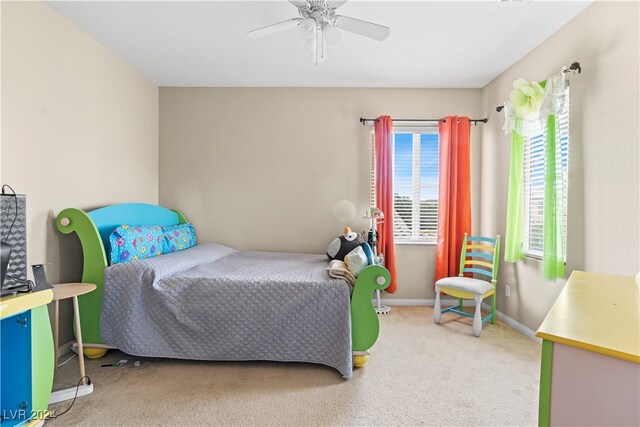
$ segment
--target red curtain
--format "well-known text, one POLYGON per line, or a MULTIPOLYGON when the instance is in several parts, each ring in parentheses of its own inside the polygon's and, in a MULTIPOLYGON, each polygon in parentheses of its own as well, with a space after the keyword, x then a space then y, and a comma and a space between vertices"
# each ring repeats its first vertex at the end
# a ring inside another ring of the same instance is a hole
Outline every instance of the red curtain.
POLYGON ((468 117, 449 116, 439 121, 440 154, 439 159, 439 190, 438 213, 438 229, 436 263, 436 281, 445 277, 457 276, 459 272, 460 252, 465 231, 470 234, 471 230, 470 173, 470 121, 468 117))
POLYGON ((386 291, 393 294, 397 288, 396 279, 395 250, 394 242, 393 221, 393 150, 391 134, 392 130, 392 119, 388 116, 382 116, 377 119, 374 126, 375 136, 375 144, 376 192, 377 207, 382 210, 385 216, 384 223, 378 226, 379 250, 384 256, 385 266, 391 274, 391 282, 386 291))

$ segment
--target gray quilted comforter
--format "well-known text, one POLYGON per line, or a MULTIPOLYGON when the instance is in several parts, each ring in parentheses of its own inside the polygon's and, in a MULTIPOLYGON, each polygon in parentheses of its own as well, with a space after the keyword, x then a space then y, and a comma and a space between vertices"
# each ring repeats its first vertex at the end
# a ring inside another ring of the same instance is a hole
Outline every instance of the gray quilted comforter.
POLYGON ((101 317, 101 336, 104 342, 130 354, 140 356, 208 360, 258 360, 307 362, 323 364, 335 368, 348 379, 352 374, 350 299, 350 287, 345 281, 328 277, 326 257, 319 255, 239 251, 219 244, 203 244, 186 250, 153 258, 113 265, 106 269, 101 317))

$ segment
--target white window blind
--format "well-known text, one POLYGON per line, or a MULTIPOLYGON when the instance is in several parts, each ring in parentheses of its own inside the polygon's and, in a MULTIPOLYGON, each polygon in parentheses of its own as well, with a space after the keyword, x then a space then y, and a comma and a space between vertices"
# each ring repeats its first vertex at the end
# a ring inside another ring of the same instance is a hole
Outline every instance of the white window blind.
MULTIPOLYGON (((541 259, 543 254, 544 196, 545 170, 545 141, 547 136, 545 128, 533 133, 534 137, 525 137, 523 179, 524 191, 525 251, 526 255, 541 259)), ((556 117, 557 121, 556 132, 557 137, 560 142, 560 149, 556 156, 556 162, 562 164, 562 178, 559 183, 563 187, 555 189, 564 199, 563 205, 564 209, 563 215, 564 227, 564 256, 566 261, 567 200, 568 186, 569 106, 569 90, 567 86, 565 108, 556 117)))
MULTIPOLYGON (((437 243, 438 180, 439 140, 437 128, 394 128, 392 135, 393 150, 394 184, 394 210, 393 214, 394 228, 394 237, 397 242, 410 242, 437 243)), ((372 154, 371 173, 371 190, 370 199, 373 207, 375 204, 375 143, 372 135, 371 150, 372 154)), ((387 220, 390 216, 385 212, 387 220)))

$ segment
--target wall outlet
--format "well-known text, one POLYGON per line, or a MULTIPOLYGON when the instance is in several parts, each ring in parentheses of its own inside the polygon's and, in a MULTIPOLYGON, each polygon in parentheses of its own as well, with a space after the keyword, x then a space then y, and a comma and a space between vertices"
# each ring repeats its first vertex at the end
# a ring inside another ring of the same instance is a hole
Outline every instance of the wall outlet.
POLYGON ((505 295, 506 297, 510 297, 511 295, 511 289, 510 285, 505 285, 505 295))

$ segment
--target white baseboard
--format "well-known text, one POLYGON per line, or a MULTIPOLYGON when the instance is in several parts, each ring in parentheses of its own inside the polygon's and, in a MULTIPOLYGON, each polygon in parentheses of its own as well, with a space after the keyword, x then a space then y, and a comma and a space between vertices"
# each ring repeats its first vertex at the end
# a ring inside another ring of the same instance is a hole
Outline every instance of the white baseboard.
POLYGON ((59 358, 66 355, 72 351, 71 348, 72 346, 75 342, 75 340, 72 340, 68 342, 59 346, 58 349, 58 356, 59 358))
MULTIPOLYGON (((500 311, 496 310, 496 317, 507 325, 536 342, 541 344, 542 340, 535 336, 535 332, 524 325, 511 318, 500 311)), ((432 299, 381 299, 381 304, 391 306, 434 306, 436 300, 432 299)), ((457 299, 441 299, 441 304, 445 307, 451 305, 457 304, 457 299)), ((463 303, 464 306, 475 306, 475 301, 471 300, 465 300, 463 303)), ((490 305, 484 302, 481 307, 486 311, 490 311, 490 305)), ((377 304, 375 298, 373 301, 374 306, 377 304)))
MULTIPOLYGON (((503 313, 497 310, 496 311, 496 317, 503 322, 508 325, 515 330, 526 336, 532 340, 540 344, 542 343, 542 339, 536 337, 534 331, 503 313)), ((482 308, 487 311, 490 311, 490 305, 486 303, 482 303, 482 308)))

